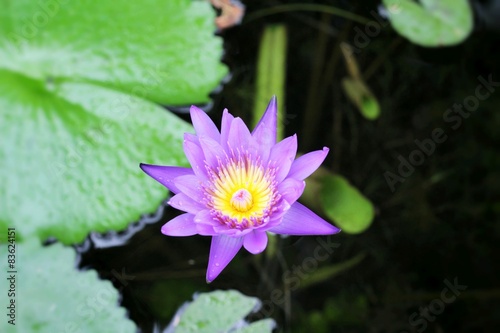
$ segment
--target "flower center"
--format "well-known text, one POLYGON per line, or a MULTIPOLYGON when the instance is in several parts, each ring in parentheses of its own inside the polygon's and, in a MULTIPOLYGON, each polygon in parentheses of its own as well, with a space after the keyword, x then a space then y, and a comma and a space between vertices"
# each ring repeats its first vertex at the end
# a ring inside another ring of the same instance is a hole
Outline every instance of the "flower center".
POLYGON ((253 204, 253 199, 252 195, 248 190, 244 189, 239 189, 233 194, 231 199, 230 202, 231 206, 236 210, 240 212, 246 212, 252 208, 253 204))
POLYGON ((210 182, 205 188, 205 197, 213 215, 223 223, 232 228, 243 229, 254 226, 262 225, 273 210, 275 204, 279 197, 276 188, 276 183, 274 179, 275 171, 273 168, 267 168, 263 167, 258 159, 253 159, 249 156, 245 154, 241 154, 236 157, 228 157, 226 161, 220 161, 217 168, 208 170, 209 174, 210 182))

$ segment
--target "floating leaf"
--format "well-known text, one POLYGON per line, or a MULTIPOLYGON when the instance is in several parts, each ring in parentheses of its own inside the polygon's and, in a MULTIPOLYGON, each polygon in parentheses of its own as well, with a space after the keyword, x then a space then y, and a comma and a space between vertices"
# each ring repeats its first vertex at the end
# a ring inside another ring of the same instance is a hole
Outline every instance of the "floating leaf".
POLYGON ((5 1, 1 0, 2 6, 0 13, 0 69, 5 69, 47 84, 51 82, 85 82, 101 87, 106 87, 164 104, 187 104, 209 102, 208 94, 215 88, 226 73, 226 68, 219 62, 222 55, 222 40, 214 36, 215 27, 214 23, 215 13, 206 1, 179 0, 175 1, 152 0, 144 2, 120 0, 94 1, 54 1, 40 2, 28 0, 5 1))
POLYGON ((195 297, 194 301, 181 307, 166 332, 184 333, 197 332, 195 333, 230 332, 244 332, 248 333, 259 332, 271 332, 275 322, 271 320, 265 320, 259 321, 248 326, 244 319, 250 312, 255 311, 260 307, 260 301, 256 298, 246 296, 235 290, 223 291, 218 290, 208 293, 201 294, 195 297))
MULTIPOLYGON (((118 291, 112 286, 111 282, 100 280, 95 271, 80 272, 74 269, 76 256, 75 251, 71 248, 65 248, 60 244, 56 244, 43 248, 35 238, 16 245, 15 285, 15 300, 16 310, 15 327, 7 322, 12 319, 4 315, 0 324, 0 331, 5 333, 24 332, 42 333, 65 332, 122 332, 136 332, 136 325, 126 317, 125 310, 118 305, 119 299, 118 291)), ((7 245, 0 245, 2 256, 2 263, 7 263, 7 245)), ((4 267, 3 272, 11 270, 4 267)))
POLYGON ((383 0, 384 4, 387 8, 390 21, 393 27, 398 33, 407 38, 414 43, 424 46, 433 47, 446 46, 458 44, 467 38, 473 29, 473 15, 468 0, 421 0, 420 4, 413 0, 383 0))
POLYGON ((11 72, 1 71, 0 91, 9 92, 0 97, 0 112, 3 118, 0 124, 0 131, 4 138, 0 143, 0 187, 6 199, 7 208, 0 210, 0 224, 14 226, 25 239, 27 235, 37 234, 41 239, 53 236, 65 243, 81 242, 91 230, 102 232, 112 229, 124 229, 129 222, 139 219, 141 212, 153 211, 166 196, 166 190, 156 186, 141 172, 139 162, 148 162, 162 164, 186 164, 182 148, 182 132, 191 130, 189 126, 174 116, 143 100, 84 83, 64 83, 49 93, 41 83, 11 72), (120 107, 115 106, 116 101, 128 101, 120 107))
POLYGON ((360 233, 367 229, 372 223, 374 216, 374 208, 371 202, 365 197, 343 177, 339 175, 328 175, 323 177, 323 182, 320 194, 320 200, 323 210, 328 217, 334 221, 337 226, 341 228, 343 232, 355 234, 360 233))
POLYGON ((362 80, 349 78, 345 77, 342 81, 342 87, 346 95, 352 103, 356 105, 356 106, 364 117, 370 120, 377 119, 380 115, 380 107, 378 102, 375 96, 362 80))
POLYGON ((123 229, 143 213, 153 211, 166 196, 166 190, 156 186, 138 167, 140 162, 173 165, 187 164, 182 149, 182 133, 192 129, 189 125, 152 103, 181 104, 208 101, 208 95, 225 73, 225 67, 218 62, 222 51, 220 38, 213 37, 213 11, 208 3, 185 0, 137 2, 119 1, 40 3, 22 0, 4 4, 0 15, 0 156, 0 192, 5 199, 0 202, 0 227, 15 226, 22 237, 34 234, 43 239, 52 235, 65 243, 81 242, 89 232, 123 229))

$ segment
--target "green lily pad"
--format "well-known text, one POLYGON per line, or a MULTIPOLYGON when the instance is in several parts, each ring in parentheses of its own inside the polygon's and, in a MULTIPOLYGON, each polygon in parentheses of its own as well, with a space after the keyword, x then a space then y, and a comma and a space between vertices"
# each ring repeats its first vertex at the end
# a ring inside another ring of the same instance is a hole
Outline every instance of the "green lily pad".
POLYGON ((320 200, 322 208, 326 215, 344 232, 353 234, 360 233, 367 229, 372 223, 374 216, 374 208, 372 203, 343 177, 339 175, 327 175, 323 177, 323 182, 320 193, 320 200))
POLYGON ((6 69, 42 82, 53 81, 85 82, 135 95, 164 104, 185 104, 209 102, 208 94, 217 86, 228 70, 219 62, 222 55, 222 40, 214 35, 215 27, 214 22, 215 12, 206 1, 179 0, 175 1, 152 0, 148 1, 109 0, 97 1, 65 1, 61 0, 45 1, 17 0, 4 3, 0 12, 0 69, 6 69))
POLYGON ((260 301, 256 298, 246 296, 237 291, 233 290, 224 291, 219 290, 208 293, 201 294, 195 297, 194 301, 182 307, 175 316, 170 326, 171 331, 177 333, 192 333, 230 332, 243 332, 250 333, 257 332, 262 333, 271 332, 275 324, 273 320, 267 319, 256 322, 249 325, 244 321, 244 317, 253 311, 257 310, 260 306, 260 301))
MULTIPOLYGON (((74 269, 76 256, 75 251, 60 244, 55 244, 48 247, 42 247, 36 239, 32 239, 16 245, 16 254, 15 273, 7 273, 9 277, 14 276, 15 286, 15 297, 9 297, 8 304, 15 299, 15 326, 9 323, 13 318, 4 315, 0 324, 0 331, 8 333, 21 332, 43 333, 64 332, 119 332, 136 332, 137 328, 133 322, 126 317, 126 311, 118 305, 119 299, 118 291, 112 286, 111 282, 100 280, 95 271, 80 272, 74 269)), ((8 244, 0 245, 2 256, 2 264, 7 263, 8 244)), ((12 270, 7 267, 3 266, 3 272, 12 270)), ((8 313, 12 313, 10 309, 3 309, 8 313)))
POLYGON ((384 5, 387 7, 390 21, 393 27, 398 33, 407 38, 414 43, 423 46, 434 47, 454 45, 459 43, 466 39, 470 34, 473 28, 473 16, 470 5, 468 0, 420 0, 420 4, 412 0, 383 0, 384 5))
POLYGON ((108 89, 98 87, 85 83, 65 83, 59 85, 49 93, 41 83, 12 72, 0 71, 0 90, 9 93, 0 97, 0 112, 3 118, 0 124, 0 131, 5 138, 0 143, 0 190, 4 195, 6 207, 0 210, 0 225, 15 227, 23 238, 36 234, 41 240, 52 236, 68 244, 82 241, 90 231, 103 232, 112 229, 123 229, 131 222, 138 219, 141 213, 153 211, 166 196, 166 190, 157 186, 144 175, 138 166, 140 162, 177 165, 186 163, 182 148, 182 132, 190 131, 190 126, 168 113, 161 111, 154 104, 108 89), (121 107, 112 104, 117 101, 128 101, 121 107))
MULTIPOLYGON (((35 235, 42 239, 52 236, 67 244, 81 242, 91 230, 100 232, 123 229, 142 214, 153 211, 168 193, 139 169, 139 162, 169 165, 188 165, 182 150, 182 134, 193 130, 191 126, 153 103, 180 104, 208 101, 208 93, 216 86, 227 69, 219 63, 222 50, 220 38, 213 36, 213 11, 208 3, 188 1, 149 1, 145 3, 123 1, 75 2, 33 2, 28 0, 11 2, 0 13, 0 146, 0 193, 5 200, 0 200, 0 227, 16 227, 22 239, 35 235)), ((0 242, 6 235, 0 234, 0 242)))

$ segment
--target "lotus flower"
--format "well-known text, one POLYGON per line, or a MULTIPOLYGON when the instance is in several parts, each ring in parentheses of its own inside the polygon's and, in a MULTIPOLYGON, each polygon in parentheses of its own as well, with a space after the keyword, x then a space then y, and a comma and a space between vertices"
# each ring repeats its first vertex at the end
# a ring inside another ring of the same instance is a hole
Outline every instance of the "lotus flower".
POLYGON ((326 146, 321 150, 311 152, 295 159, 297 148, 297 136, 293 135, 277 143, 277 101, 273 96, 262 118, 251 133, 241 118, 235 117, 224 109, 220 132, 208 116, 199 108, 192 106, 190 110, 191 119, 197 135, 185 133, 183 148, 192 168, 140 164, 143 171, 166 187, 175 194, 168 202, 171 206, 185 212, 165 224, 161 230, 163 234, 170 236, 189 236, 197 234, 212 237, 206 280, 210 282, 214 280, 235 256, 242 246, 252 254, 259 254, 267 247, 268 233, 288 235, 322 235, 335 234, 340 230, 318 216, 303 205, 297 202, 305 187, 304 179, 314 172, 324 160, 329 150, 326 146))

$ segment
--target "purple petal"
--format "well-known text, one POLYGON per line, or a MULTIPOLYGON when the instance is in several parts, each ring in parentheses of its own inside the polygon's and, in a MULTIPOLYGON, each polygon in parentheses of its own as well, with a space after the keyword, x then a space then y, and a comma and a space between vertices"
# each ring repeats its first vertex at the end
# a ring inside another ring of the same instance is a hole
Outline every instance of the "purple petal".
POLYGON ((232 121, 229 133, 228 140, 228 144, 231 150, 235 153, 238 151, 242 152, 247 151, 254 152, 256 147, 255 142, 250 133, 247 127, 241 118, 236 118, 232 121))
POLYGON ((222 117, 221 126, 221 137, 220 142, 222 146, 227 151, 229 148, 228 140, 230 128, 231 128, 232 121, 234 120, 234 116, 229 113, 227 109, 224 109, 222 117))
POLYGON ((317 169, 318 169, 323 162, 327 155, 329 151, 328 147, 324 147, 323 150, 314 151, 306 154, 296 159, 293 163, 291 167, 289 172, 288 177, 300 180, 303 180, 313 173, 317 169))
POLYGON ((295 202, 284 216, 281 223, 268 230, 269 231, 277 234, 298 235, 321 235, 334 234, 340 232, 340 228, 337 228, 321 218, 302 204, 295 202))
MULTIPOLYGON (((237 230, 239 229, 232 228, 226 225, 222 224, 217 224, 213 226, 215 231, 220 235, 226 235, 237 236, 235 235, 241 236, 242 232, 243 231, 237 230)), ((251 231, 250 229, 242 230, 245 231, 251 231)))
POLYGON ((212 237, 208 266, 207 270, 206 279, 208 283, 214 280, 229 263, 235 256, 242 246, 244 240, 240 237, 235 237, 225 236, 221 235, 212 237))
POLYGON ((282 197, 284 199, 290 204, 294 203, 302 194, 304 190, 305 186, 305 182, 302 180, 297 180, 292 178, 288 178, 281 182, 278 186, 278 192, 282 197))
POLYGON ((256 140, 259 146, 264 145, 262 146, 272 147, 276 143, 277 131, 277 101, 276 96, 273 96, 270 101, 264 114, 255 128, 252 133, 252 135, 256 140))
POLYGON ((198 177, 194 175, 186 175, 184 176, 177 177, 174 181, 175 186, 182 192, 194 200, 201 203, 204 201, 203 189, 201 188, 202 183, 198 177))
POLYGON ((220 134, 217 128, 213 122, 207 114, 202 110, 195 106, 191 106, 190 113, 192 122, 196 132, 198 136, 204 135, 209 137, 218 142, 220 141, 220 134))
POLYGON ((280 182, 286 177, 289 172, 291 166, 296 154, 297 150, 297 138, 295 134, 293 136, 286 138, 278 143, 272 147, 269 159, 270 166, 274 165, 277 169, 276 177, 276 181, 280 182))
POLYGON ((162 226, 161 231, 164 234, 170 236, 189 236, 197 234, 197 230, 196 225, 194 221, 194 215, 190 214, 183 214, 176 217, 168 222, 162 226))
POLYGON ((199 143, 198 136, 194 134, 190 133, 184 133, 184 140, 194 143, 199 146, 199 143))
POLYGON ((266 232, 262 232, 256 231, 255 230, 251 232, 244 236, 244 240, 243 245, 244 246, 246 250, 253 254, 257 254, 260 253, 265 250, 266 247, 268 242, 268 238, 266 232))
POLYGON ((208 209, 204 209, 204 210, 198 212, 195 217, 194 220, 197 224, 216 225, 216 221, 208 209))
POLYGON ((213 226, 206 224, 198 224, 197 222, 196 227, 197 231, 199 235, 206 236, 214 236, 219 234, 214 230, 213 226))
POLYGON ((172 166, 165 166, 153 165, 145 164, 141 163, 140 166, 143 171, 151 177, 160 183, 165 186, 174 193, 181 192, 175 185, 173 181, 176 177, 186 175, 190 175, 194 174, 192 168, 187 168, 172 166))
POLYGON ((201 147, 204 153, 206 163, 210 166, 208 167, 217 168, 219 165, 219 161, 223 161, 226 155, 224 150, 220 144, 212 139, 206 136, 200 136, 199 139, 201 147))
MULTIPOLYGON (((203 210, 198 212, 195 216, 194 220, 197 225, 197 229, 199 234, 209 236, 217 235, 222 234, 218 231, 218 227, 221 225, 219 221, 214 218, 208 209, 203 210)), ((231 229, 235 231, 237 230, 231 229)))
POLYGON ((281 224, 283 216, 287 213, 291 206, 286 200, 282 200, 278 207, 277 211, 273 213, 269 221, 264 225, 263 226, 263 230, 270 230, 274 228, 274 226, 281 224))
POLYGON ((168 203, 171 206, 179 210, 185 211, 185 212, 193 214, 197 214, 197 213, 202 210, 207 208, 202 204, 193 200, 192 198, 187 195, 183 193, 178 193, 169 200, 168 203))
POLYGON ((192 167, 194 174, 201 178, 205 180, 208 179, 207 173, 206 171, 203 151, 199 145, 192 141, 190 137, 186 133, 184 137, 184 141, 183 146, 185 154, 192 167))

